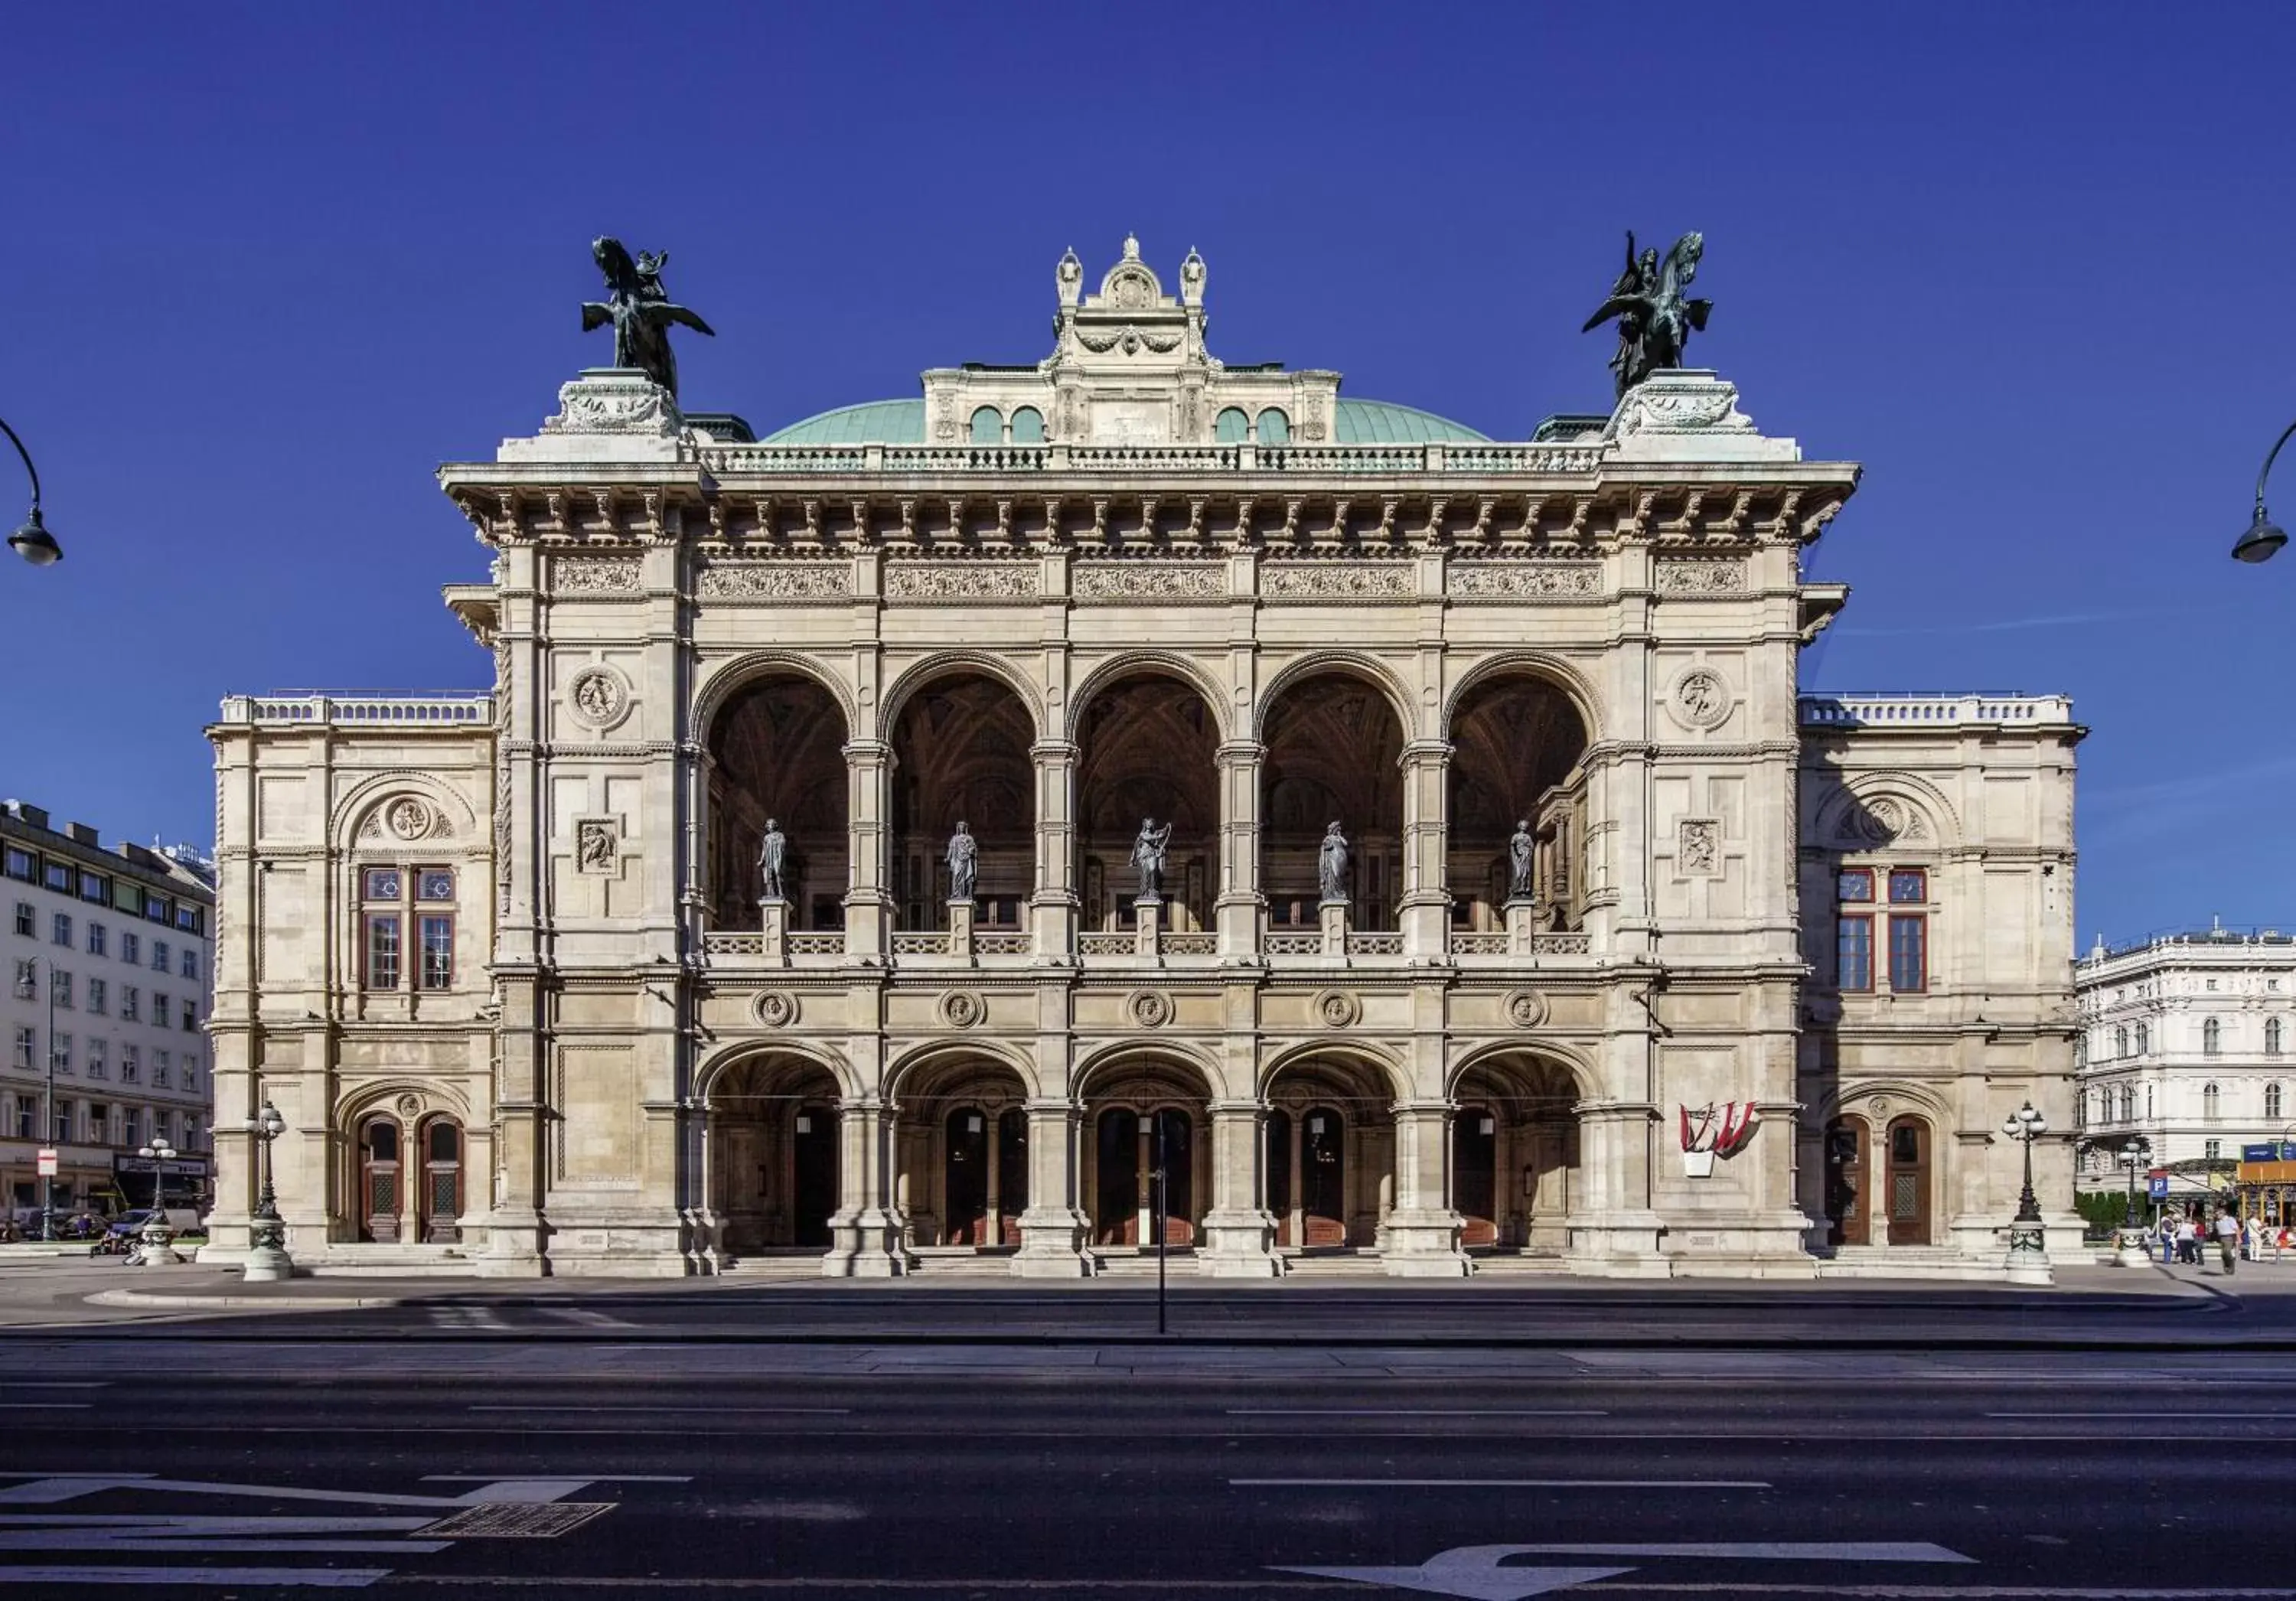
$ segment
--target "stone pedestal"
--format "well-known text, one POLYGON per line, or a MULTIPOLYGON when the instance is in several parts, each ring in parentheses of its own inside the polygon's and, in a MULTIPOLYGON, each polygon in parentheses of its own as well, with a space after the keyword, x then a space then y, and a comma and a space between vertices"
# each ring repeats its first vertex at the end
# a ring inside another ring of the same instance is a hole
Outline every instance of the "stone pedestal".
POLYGON ((1153 960, 1158 957, 1160 935, 1162 901, 1160 897, 1144 895, 1135 899, 1136 947, 1136 954, 1143 959, 1153 960))
POLYGON ((1347 956, 1347 938, 1349 923, 1349 903, 1343 899, 1321 901, 1318 908, 1320 927, 1323 940, 1323 953, 1326 957, 1343 958, 1347 956))
POLYGON ((2114 1265, 2124 1268, 2144 1268, 2152 1265, 2152 1236, 2147 1230, 2122 1228, 2117 1231, 2114 1265))
POLYGON ((950 956, 968 963, 974 960, 974 933, 977 905, 971 899, 952 899, 947 902, 950 956))
POLYGON ((1537 901, 1517 898, 1505 903, 1504 910, 1510 955, 1520 957, 1531 956, 1542 907, 1537 901))
POLYGON ((786 937, 788 927, 789 904, 785 899, 776 897, 759 899, 761 954, 766 961, 777 965, 786 965, 786 937))
POLYGON ((2053 1267, 2046 1245, 2046 1232, 2038 1223, 2012 1222, 2006 1263, 2006 1279, 2012 1285, 2047 1286, 2054 1283, 2053 1267))

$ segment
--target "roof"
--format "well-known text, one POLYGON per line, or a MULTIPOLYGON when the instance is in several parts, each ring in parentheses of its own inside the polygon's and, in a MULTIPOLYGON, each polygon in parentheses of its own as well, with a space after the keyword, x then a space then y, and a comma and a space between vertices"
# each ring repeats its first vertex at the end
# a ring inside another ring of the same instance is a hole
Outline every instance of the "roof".
MULTIPOLYGON (((924 399, 919 398, 873 401, 831 409, 794 423, 767 436, 761 443, 782 445, 924 444, 924 399)), ((1334 441, 1341 444, 1485 441, 1488 436, 1458 423, 1414 407, 1379 401, 1342 398, 1336 403, 1334 441)))

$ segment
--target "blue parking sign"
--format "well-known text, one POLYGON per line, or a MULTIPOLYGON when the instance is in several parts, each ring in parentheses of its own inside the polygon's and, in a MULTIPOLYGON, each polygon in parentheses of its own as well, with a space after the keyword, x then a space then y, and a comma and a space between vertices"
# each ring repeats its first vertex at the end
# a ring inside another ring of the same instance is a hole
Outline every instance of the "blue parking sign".
POLYGON ((2156 1201, 2164 1200, 2169 1196, 2169 1180, 2166 1175, 2155 1175, 2149 1179, 2150 1196, 2156 1201))

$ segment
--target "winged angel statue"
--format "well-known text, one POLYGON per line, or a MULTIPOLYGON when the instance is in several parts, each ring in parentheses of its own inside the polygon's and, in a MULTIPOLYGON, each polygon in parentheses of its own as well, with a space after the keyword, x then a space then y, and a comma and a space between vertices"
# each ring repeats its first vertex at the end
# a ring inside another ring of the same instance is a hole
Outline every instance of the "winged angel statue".
POLYGON ((1702 234, 1693 232, 1683 234, 1661 260, 1655 250, 1644 250, 1637 259, 1634 234, 1627 234, 1625 267, 1601 308, 1588 319, 1581 332, 1589 331, 1615 318, 1619 324, 1619 348, 1609 364, 1614 374, 1619 398, 1656 371, 1680 367, 1689 333, 1705 329, 1712 302, 1685 297, 1703 252, 1702 234))
POLYGON ((586 332, 611 324, 615 331, 614 365, 643 371, 675 398, 677 392, 676 365, 667 331, 671 324, 681 324, 712 338, 715 332, 694 312, 668 300, 660 275, 669 256, 641 252, 634 260, 619 240, 602 236, 594 242, 593 255, 606 279, 607 301, 582 304, 582 328, 586 332))

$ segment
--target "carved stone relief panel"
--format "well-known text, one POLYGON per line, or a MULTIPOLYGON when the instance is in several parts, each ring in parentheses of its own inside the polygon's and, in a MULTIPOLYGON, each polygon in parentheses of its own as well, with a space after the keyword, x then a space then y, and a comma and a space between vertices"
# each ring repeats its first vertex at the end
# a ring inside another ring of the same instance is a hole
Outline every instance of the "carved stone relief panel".
POLYGON ((1041 571, 1032 562, 902 562, 888 565, 883 588, 886 597, 925 602, 986 600, 1027 601, 1039 597, 1041 571))
POLYGON ((1081 601, 1119 601, 1136 600, 1160 602, 1226 599, 1227 593, 1227 572, 1224 565, 1214 563, 1078 562, 1071 576, 1073 596, 1081 601))
POLYGON ((1456 600, 1512 600, 1586 597, 1602 593, 1601 564, 1591 562, 1529 562, 1496 563, 1453 563, 1447 575, 1447 593, 1456 600))
POLYGON ((1682 559, 1660 561, 1655 566, 1653 587, 1660 595, 1684 597, 1743 595, 1749 588, 1747 563, 1739 560, 1682 559))
POLYGON ((617 726, 627 717, 633 701, 627 679, 617 669, 604 665, 592 665, 577 671, 568 685, 568 710, 575 719, 594 729, 604 730, 617 726))
POLYGON ((1687 668, 1675 677, 1666 694, 1665 706, 1669 715, 1685 728, 1708 732, 1721 726, 1730 716, 1734 699, 1729 684, 1718 669, 1703 662, 1687 668))
POLYGON ((1717 817, 1687 817, 1678 820, 1675 860, 1677 871, 1686 875, 1710 876, 1721 872, 1722 824, 1717 817))
POLYGON ((641 562, 636 556, 603 557, 558 556, 551 563, 552 591, 558 595, 634 593, 640 587, 641 562))
POLYGON ((851 568, 844 562, 712 562, 703 569, 696 583, 696 594, 702 598, 734 600, 752 599, 797 603, 833 601, 849 598, 853 591, 851 568))
POLYGON ((1416 571, 1412 564, 1398 562, 1373 565, 1362 563, 1270 563, 1260 571, 1259 587, 1263 597, 1281 601, 1369 601, 1406 596, 1416 593, 1416 571))

